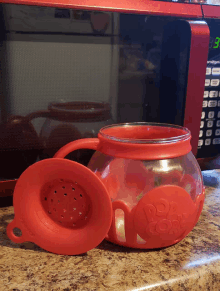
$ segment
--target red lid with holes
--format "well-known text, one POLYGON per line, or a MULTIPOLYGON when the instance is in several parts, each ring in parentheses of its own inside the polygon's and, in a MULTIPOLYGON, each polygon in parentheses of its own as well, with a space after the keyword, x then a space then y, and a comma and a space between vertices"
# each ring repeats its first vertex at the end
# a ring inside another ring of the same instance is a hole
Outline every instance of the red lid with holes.
POLYGON ((110 199, 107 190, 102 182, 91 170, 80 164, 66 159, 53 158, 38 162, 28 168, 19 178, 14 191, 14 205, 15 219, 7 226, 7 234, 12 241, 19 243, 29 241, 34 243, 46 250, 58 254, 71 255, 82 254, 97 246, 105 237, 110 227, 112 219, 112 208, 110 199), (13 232, 15 228, 19 228, 22 234, 19 238, 13 232))

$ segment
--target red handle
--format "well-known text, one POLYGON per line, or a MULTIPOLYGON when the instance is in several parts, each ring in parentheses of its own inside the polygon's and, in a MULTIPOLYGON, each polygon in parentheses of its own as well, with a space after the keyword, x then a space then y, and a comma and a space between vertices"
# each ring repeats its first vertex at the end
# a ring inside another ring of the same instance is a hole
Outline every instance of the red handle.
POLYGON ((191 132, 192 138, 191 142, 193 155, 194 154, 196 157, 199 138, 200 123, 202 110, 204 88, 205 84, 206 69, 208 56, 209 44, 210 31, 208 26, 206 22, 202 21, 188 21, 190 26, 191 36, 191 41, 189 63, 188 74, 187 87, 185 108, 184 127, 187 127, 191 132))
POLYGON ((54 156, 54 158, 63 158, 73 151, 80 149, 90 149, 97 150, 98 145, 99 143, 99 139, 97 138, 86 138, 84 139, 80 139, 69 143, 64 146, 58 150, 58 151, 54 156))

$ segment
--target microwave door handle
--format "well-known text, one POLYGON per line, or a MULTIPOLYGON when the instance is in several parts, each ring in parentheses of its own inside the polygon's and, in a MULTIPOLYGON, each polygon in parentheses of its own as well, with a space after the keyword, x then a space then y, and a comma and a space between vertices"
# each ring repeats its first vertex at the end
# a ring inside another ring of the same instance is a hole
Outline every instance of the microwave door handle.
POLYGON ((185 107, 184 117, 184 121, 183 125, 188 128, 191 132, 192 138, 191 142, 193 155, 194 154, 196 157, 199 138, 200 125, 202 109, 205 81, 207 63, 209 46, 210 31, 208 26, 205 21, 186 21, 189 23, 191 32, 191 41, 189 57, 189 61, 187 83, 185 107))

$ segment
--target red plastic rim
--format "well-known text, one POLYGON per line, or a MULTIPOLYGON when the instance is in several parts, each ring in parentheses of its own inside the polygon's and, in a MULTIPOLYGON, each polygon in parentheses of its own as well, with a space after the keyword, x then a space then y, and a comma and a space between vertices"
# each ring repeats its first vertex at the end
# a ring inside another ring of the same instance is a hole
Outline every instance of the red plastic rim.
POLYGON ((127 123, 115 125, 111 125, 104 127, 100 130, 100 133, 103 137, 120 142, 133 143, 171 143, 187 139, 190 137, 190 131, 186 128, 179 126, 175 125, 158 123, 153 123, 137 122, 135 123, 127 123))
POLYGON ((112 208, 110 199, 107 191, 104 185, 101 181, 92 171, 80 164, 69 160, 54 158, 41 161, 29 167, 20 177, 16 185, 14 195, 14 206, 15 218, 12 223, 8 225, 7 232, 9 238, 16 242, 30 241, 35 243, 39 246, 48 251, 59 254, 74 255, 84 253, 98 245, 105 237, 110 227, 112 219, 112 208), (13 229, 17 227, 22 231, 22 236, 16 237, 13 233, 13 229))
POLYGON ((107 126, 101 129, 98 135, 100 142, 98 146, 98 150, 103 153, 111 156, 123 158, 143 160, 167 159, 185 155, 191 151, 190 141, 191 137, 190 131, 186 128, 174 125, 155 123, 146 123, 139 122, 135 123, 129 123, 107 126))

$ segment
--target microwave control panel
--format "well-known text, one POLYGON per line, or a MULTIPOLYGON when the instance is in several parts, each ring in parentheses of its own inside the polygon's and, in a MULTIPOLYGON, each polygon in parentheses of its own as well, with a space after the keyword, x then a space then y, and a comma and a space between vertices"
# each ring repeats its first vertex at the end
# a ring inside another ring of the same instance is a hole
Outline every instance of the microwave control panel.
POLYGON ((199 136, 197 158, 202 158, 214 156, 218 155, 220 152, 220 32, 220 20, 206 19, 207 24, 209 25, 210 33, 210 37, 209 52, 206 71, 205 85, 204 89, 203 102, 203 106, 201 116, 199 136))
POLYGON ((206 74, 205 87, 203 99, 203 107, 201 116, 199 137, 198 148, 198 154, 202 151, 202 157, 209 155, 213 155, 217 154, 218 148, 220 148, 220 61, 208 61, 208 65, 206 70, 206 74))

